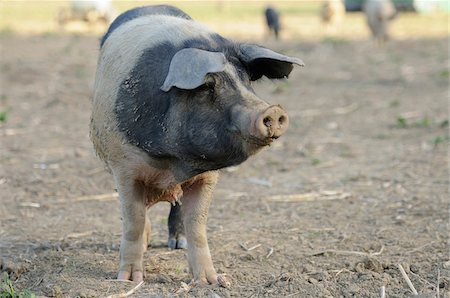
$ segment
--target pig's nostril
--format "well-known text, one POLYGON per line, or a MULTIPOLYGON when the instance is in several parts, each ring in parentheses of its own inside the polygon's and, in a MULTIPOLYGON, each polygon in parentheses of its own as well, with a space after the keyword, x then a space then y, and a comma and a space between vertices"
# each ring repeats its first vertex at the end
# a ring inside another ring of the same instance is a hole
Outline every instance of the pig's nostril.
POLYGON ((286 117, 285 116, 281 116, 278 120, 278 122, 281 126, 282 125, 285 123, 286 119, 286 117))
POLYGON ((271 127, 272 125, 272 118, 268 117, 265 117, 263 120, 264 125, 267 127, 271 127))

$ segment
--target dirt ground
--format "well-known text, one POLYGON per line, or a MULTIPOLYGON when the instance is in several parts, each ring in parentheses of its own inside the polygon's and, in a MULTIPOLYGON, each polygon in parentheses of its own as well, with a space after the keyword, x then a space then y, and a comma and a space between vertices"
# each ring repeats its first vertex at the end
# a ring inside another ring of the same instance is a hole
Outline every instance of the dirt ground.
MULTIPOLYGON (((265 42, 271 48, 302 58, 308 66, 295 69, 289 81, 273 82, 266 80, 256 84, 257 93, 271 103, 281 103, 290 114, 291 124, 287 133, 272 146, 240 166, 222 171, 209 216, 208 229, 211 252, 216 269, 229 275, 234 283, 230 288, 195 288, 180 296, 195 297, 378 297, 383 286, 387 297, 409 297, 413 295, 397 265, 402 265, 416 290, 424 297, 449 297, 448 198, 448 39, 394 40, 381 49, 368 40, 342 40, 265 42)), ((7 112, 7 120, 0 125, 1 150, 0 165, 0 244, 1 270, 9 273, 17 290, 28 289, 39 296, 58 297, 101 297, 129 291, 135 284, 114 280, 118 266, 120 231, 119 206, 112 179, 94 154, 88 135, 90 100, 98 51, 98 38, 92 36, 47 34, 31 36, 6 33, 1 35, 1 105, 7 112)), ((190 280, 184 250, 169 251, 166 247, 169 203, 161 203, 151 210, 153 233, 152 246, 145 256, 146 281, 132 297, 168 297, 190 280)))

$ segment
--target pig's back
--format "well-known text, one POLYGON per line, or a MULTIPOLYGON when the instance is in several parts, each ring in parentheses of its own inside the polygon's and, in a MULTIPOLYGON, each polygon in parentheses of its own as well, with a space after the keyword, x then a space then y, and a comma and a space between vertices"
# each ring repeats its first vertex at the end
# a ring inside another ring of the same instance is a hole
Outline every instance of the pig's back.
POLYGON ((108 29, 106 33, 102 38, 100 42, 100 47, 102 47, 106 40, 113 31, 123 24, 134 19, 144 16, 155 15, 161 15, 172 16, 186 19, 191 20, 190 16, 185 13, 181 10, 175 7, 167 5, 157 5, 155 6, 147 6, 134 8, 127 11, 118 16, 111 24, 108 29))

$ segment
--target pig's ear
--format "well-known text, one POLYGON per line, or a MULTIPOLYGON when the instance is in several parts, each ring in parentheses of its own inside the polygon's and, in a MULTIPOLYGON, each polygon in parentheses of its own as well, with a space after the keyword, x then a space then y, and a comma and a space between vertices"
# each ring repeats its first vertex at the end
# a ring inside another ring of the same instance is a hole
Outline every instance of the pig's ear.
POLYGON ((220 52, 212 52, 194 48, 186 48, 177 52, 173 57, 170 64, 168 73, 164 83, 160 89, 166 92, 170 90, 174 86, 181 89, 192 90, 204 84, 205 80, 205 76, 209 73, 216 73, 224 70, 226 62, 225 56, 220 52))
POLYGON ((293 64, 296 64, 300 66, 304 66, 303 60, 287 56, 280 54, 266 48, 250 44, 241 44, 239 47, 239 58, 247 67, 252 81, 257 80, 263 76, 265 76, 271 79, 278 79, 287 77, 293 69, 293 64))

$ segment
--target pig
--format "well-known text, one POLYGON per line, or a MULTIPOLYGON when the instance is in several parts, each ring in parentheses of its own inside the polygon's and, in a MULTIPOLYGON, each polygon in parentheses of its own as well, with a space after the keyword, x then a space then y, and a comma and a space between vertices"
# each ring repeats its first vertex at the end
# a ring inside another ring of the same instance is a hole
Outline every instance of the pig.
POLYGON ((70 21, 77 20, 84 21, 89 23, 93 23, 99 20, 109 24, 115 14, 115 11, 112 6, 111 0, 71 0, 69 9, 61 9, 58 14, 58 21, 60 26, 61 26, 70 21))
POLYGON ((161 5, 134 8, 124 13, 114 20, 101 42, 93 93, 90 136, 97 154, 112 174, 119 197, 121 207, 122 225, 118 279, 140 282, 144 278, 143 255, 150 241, 150 221, 146 211, 157 202, 166 201, 176 205, 173 223, 178 225, 182 219, 182 227, 174 227, 175 232, 180 232, 187 243, 187 258, 194 285, 217 284, 228 287, 230 281, 223 275, 217 274, 212 262, 206 234, 207 217, 213 190, 217 182, 219 169, 240 164, 282 135, 288 127, 289 119, 285 110, 279 105, 270 105, 255 94, 250 83, 261 78, 278 79, 287 78, 295 65, 304 66, 300 59, 283 55, 258 45, 232 42, 195 21, 182 11, 172 6, 161 5))
POLYGON ((269 34, 270 36, 273 33, 276 39, 280 38, 279 37, 280 29, 280 21, 279 14, 273 7, 269 6, 265 9, 265 15, 267 26, 268 26, 269 34))
POLYGON ((367 23, 371 31, 373 36, 377 42, 381 45, 389 39, 389 25, 392 20, 397 16, 397 11, 393 3, 389 0, 366 0, 363 6, 363 10, 366 16, 367 23))
POLYGON ((345 9, 344 4, 342 1, 338 0, 324 0, 322 3, 321 11, 320 13, 322 22, 324 23, 328 30, 329 29, 339 26, 342 22, 344 18, 345 14, 345 9))

